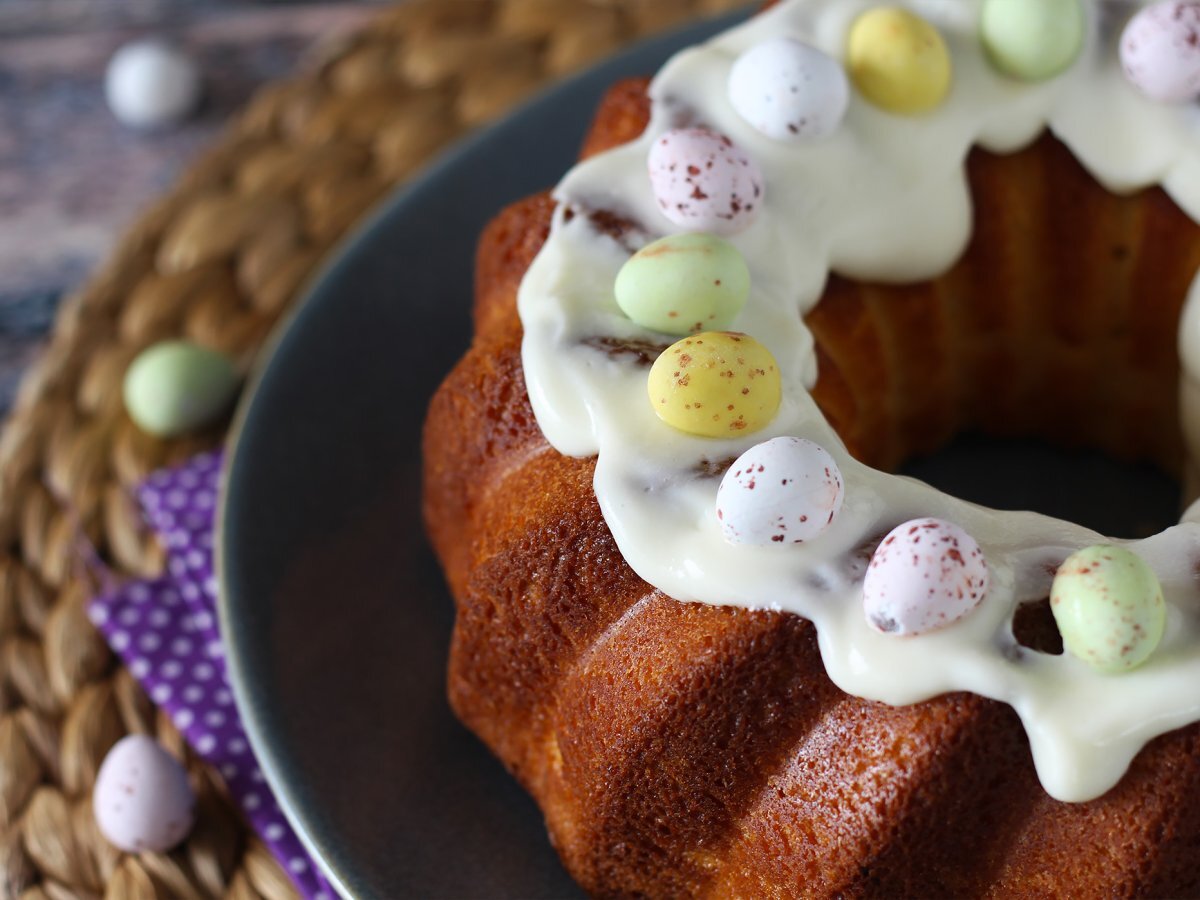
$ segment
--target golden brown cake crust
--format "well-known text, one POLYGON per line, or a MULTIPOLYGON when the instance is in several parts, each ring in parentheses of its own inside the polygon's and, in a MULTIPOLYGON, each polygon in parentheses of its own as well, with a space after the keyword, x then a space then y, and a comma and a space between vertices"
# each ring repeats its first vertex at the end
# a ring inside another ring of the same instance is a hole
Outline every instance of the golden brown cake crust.
MULTIPOLYGON (((425 430, 425 519, 458 607, 448 678, 453 708, 537 798, 564 864, 587 890, 599 896, 1175 896, 1200 894, 1200 728, 1188 727, 1149 744, 1118 788, 1091 804, 1062 804, 1047 797, 1037 779, 1020 721, 1007 706, 964 693, 901 709, 846 696, 825 675, 811 624, 791 615, 678 603, 643 583, 623 562, 591 491, 594 461, 564 458, 550 448, 537 427, 524 386, 515 298, 520 279, 547 235, 553 204, 541 195, 506 209, 486 230, 479 247, 474 344, 434 398, 425 430)), ((888 289, 836 279, 810 319, 820 354, 819 402, 858 456, 887 466, 972 424, 1043 435, 1175 465, 1181 457, 1175 402, 1178 361, 1170 351, 1186 285, 1174 284, 1175 271, 1200 266, 1200 240, 1192 223, 1158 190, 1121 200, 1102 192, 1058 144, 1049 138, 1010 158, 975 153, 968 168, 978 207, 975 238, 964 262, 937 283, 888 289), (1029 247, 1058 241, 1089 268, 1072 276, 1044 272, 1029 247), (1093 409, 1079 385, 1097 377, 1116 391, 1115 407, 1093 409), (1036 397, 1074 404, 1067 435, 1036 397), (1017 226, 1037 229, 1028 245, 1009 238, 1017 226), (1073 215, 1095 224, 1063 237, 1073 215), (1030 186, 1030 199, 1008 187, 1017 179, 1030 186)), ((603 106, 585 148, 591 153, 637 136, 647 120, 643 81, 618 85, 603 106)))

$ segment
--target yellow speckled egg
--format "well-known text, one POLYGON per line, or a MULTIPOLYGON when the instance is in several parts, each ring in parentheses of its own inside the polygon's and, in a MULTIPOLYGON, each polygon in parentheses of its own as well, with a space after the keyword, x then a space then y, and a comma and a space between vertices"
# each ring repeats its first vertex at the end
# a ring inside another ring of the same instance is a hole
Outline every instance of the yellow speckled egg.
POLYGON ((952 66, 950 54, 943 37, 932 24, 908 10, 896 7, 881 7, 866 12, 855 21, 850 31, 847 62, 851 77, 858 90, 872 103, 890 112, 904 114, 917 114, 929 111, 941 104, 949 92, 952 80, 952 66))
POLYGON ((648 393, 655 412, 664 422, 686 433, 707 437, 727 437, 756 432, 768 425, 778 411, 782 390, 778 365, 768 349, 749 335, 730 332, 705 332, 676 342, 661 354, 652 367, 648 381, 648 393))

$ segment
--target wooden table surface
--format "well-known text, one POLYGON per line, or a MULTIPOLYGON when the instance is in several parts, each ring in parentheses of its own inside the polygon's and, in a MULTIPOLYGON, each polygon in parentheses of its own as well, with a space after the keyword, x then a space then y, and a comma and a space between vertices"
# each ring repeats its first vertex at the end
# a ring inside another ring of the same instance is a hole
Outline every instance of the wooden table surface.
POLYGON ((290 3, 236 2, 217 0, 0 0, 0 413, 8 407, 22 371, 34 355, 52 321, 58 301, 87 277, 142 208, 154 201, 260 85, 300 67, 320 43, 353 29, 372 15, 372 4, 364 2, 290 3), (150 35, 167 37, 185 46, 200 63, 206 78, 206 97, 198 114, 181 128, 145 135, 122 127, 110 114, 103 98, 103 74, 110 55, 127 40, 150 35))

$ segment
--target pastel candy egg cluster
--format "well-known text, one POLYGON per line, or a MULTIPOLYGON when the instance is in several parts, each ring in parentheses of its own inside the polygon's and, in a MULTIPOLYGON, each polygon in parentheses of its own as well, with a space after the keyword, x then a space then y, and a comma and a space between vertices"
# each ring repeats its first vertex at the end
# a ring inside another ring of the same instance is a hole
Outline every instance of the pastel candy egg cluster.
POLYGON ((849 83, 841 64, 819 50, 794 39, 779 38, 761 43, 742 54, 732 68, 728 84, 729 99, 735 110, 753 127, 774 140, 787 141, 823 138, 836 130, 844 118, 849 100, 849 83))
POLYGON ((844 502, 844 485, 838 466, 827 450, 812 441, 794 437, 778 437, 747 450, 727 471, 718 490, 716 510, 723 536, 730 543, 751 545, 792 544, 812 540, 834 521, 844 502))
MULTIPOLYGON (((894 114, 918 116, 943 104, 953 86, 954 66, 948 44, 935 25, 909 9, 898 5, 869 8, 851 23, 846 43, 845 66, 818 49, 788 36, 768 40, 745 51, 733 65, 728 82, 729 102, 753 128, 776 140, 791 141, 824 137, 836 130, 848 110, 850 82, 872 104, 894 114)), ((1067 71, 1083 52, 1088 18, 1082 0, 983 0, 979 39, 992 65, 1007 76, 1027 82, 1047 81, 1067 71)), ((1161 0, 1142 9, 1129 23, 1120 42, 1121 61, 1128 78, 1143 94, 1159 102, 1180 103, 1200 98, 1200 1, 1161 0)))
POLYGON ((750 289, 750 273, 740 252, 726 241, 705 233, 685 233, 660 239, 643 248, 627 261, 618 274, 614 287, 617 303, 628 317, 641 326, 665 333, 678 335, 730 327, 745 305, 750 289))
POLYGON ((1153 652, 1163 637, 1166 620, 1165 602, 1157 576, 1139 556, 1124 548, 1108 545, 1096 545, 1073 553, 1059 568, 1051 588, 1051 609, 1067 651, 1102 672, 1115 673, 1131 669, 1143 663, 1153 652))
POLYGON ((928 633, 945 627, 969 614, 981 603, 988 589, 989 575, 985 558, 978 544, 961 528, 953 523, 933 518, 923 518, 904 523, 892 530, 879 545, 868 567, 864 582, 864 606, 868 622, 876 631, 901 636, 928 633))
POLYGON ((905 114, 917 114, 927 112, 939 106, 949 93, 952 81, 952 65, 949 50, 939 31, 928 21, 901 7, 879 7, 862 14, 852 25, 846 52, 851 77, 859 91, 874 104, 890 112, 905 114))
POLYGON ((160 437, 174 437, 213 423, 229 408, 239 389, 240 378, 231 361, 222 354, 185 341, 166 341, 151 346, 137 356, 126 372, 123 384, 123 398, 130 417, 146 433, 160 437))
POLYGON ((1181 103, 1190 101, 1200 96, 1200 2, 1159 2, 1142 9, 1130 22, 1123 33, 1120 45, 1121 59, 1126 75, 1136 88, 1151 99, 1166 103, 1181 103))
POLYGON ((782 396, 781 377, 775 359, 767 348, 748 335, 725 332, 706 332, 676 342, 659 356, 652 367, 647 384, 651 404, 661 420, 680 431, 703 437, 727 437, 759 431, 768 424, 777 412, 782 396))
POLYGON ((1018 79, 1033 82, 1048 80, 1068 69, 1078 57, 1082 49, 1087 18, 1079 0, 986 0, 982 9, 981 38, 992 62, 1001 72, 1018 79))
POLYGON ((106 839, 119 849, 133 853, 145 851, 164 852, 179 844, 192 829, 195 799, 182 765, 155 741, 146 735, 129 735, 115 744, 105 758, 98 772, 93 794, 93 810, 98 827, 106 839))
POLYGON ((686 230, 711 232, 721 235, 737 233, 750 226, 760 210, 764 191, 763 177, 756 163, 728 137, 704 128, 688 128, 668 131, 655 141, 649 154, 648 163, 651 186, 659 208, 670 221, 686 230))

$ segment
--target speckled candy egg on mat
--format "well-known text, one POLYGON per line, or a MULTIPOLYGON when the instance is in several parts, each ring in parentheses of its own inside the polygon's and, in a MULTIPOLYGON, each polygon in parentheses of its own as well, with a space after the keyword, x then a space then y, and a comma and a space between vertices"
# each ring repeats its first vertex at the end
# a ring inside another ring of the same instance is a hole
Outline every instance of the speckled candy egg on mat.
POLYGON ((744 307, 750 290, 750 273, 740 252, 728 242, 709 234, 690 233, 665 237, 645 247, 628 260, 618 274, 614 287, 616 300, 627 316, 641 326, 668 334, 681 335, 702 331, 729 328, 744 307))
POLYGON ((136 734, 127 736, 114 745, 105 758, 98 773, 93 794, 94 815, 101 832, 113 845, 128 852, 163 852, 179 844, 192 829, 195 798, 182 765, 149 736, 136 734))
POLYGON ((724 235, 740 232, 753 222, 761 206, 764 190, 763 177, 756 163, 728 137, 704 128, 688 128, 668 131, 654 141, 648 159, 649 174, 654 197, 663 214, 674 224, 691 231, 706 231, 724 235))
POLYGON ((790 38, 779 38, 761 43, 742 54, 732 68, 728 84, 729 98, 735 110, 753 127, 774 140, 791 141, 822 138, 834 132, 843 121, 849 100, 849 82, 841 64, 816 48, 790 38))
POLYGON ((130 43, 120 48, 112 58, 106 71, 105 88, 106 99, 111 111, 120 122, 132 128, 153 129, 176 124, 188 116, 198 105, 202 91, 202 79, 199 67, 183 50, 165 41, 150 39, 130 43))
POLYGON ((717 496, 716 512, 724 538, 732 544, 764 545, 800 543, 814 539, 833 521, 844 502, 844 483, 836 462, 822 446, 806 439, 785 436, 776 438, 753 447, 740 456, 723 477, 717 496))
POLYGON ((1200 97, 1200 2, 1157 2, 1140 11, 1130 22, 1123 33, 1120 44, 1121 61, 1126 74, 1135 87, 1151 99, 1167 103, 1185 103, 1200 97))
POLYGON ((767 426, 778 411, 782 394, 781 376, 775 359, 767 348, 749 335, 724 332, 706 332, 679 341, 663 352, 652 366, 647 385, 653 409, 662 421, 686 433, 706 437, 731 437, 755 432, 767 426))
POLYGON ((983 601, 990 580, 986 560, 977 542, 961 528, 953 523, 933 518, 924 518, 903 523, 888 534, 875 551, 864 580, 864 606, 868 621, 877 631, 897 635, 919 635, 945 627, 969 614, 983 601))
POLYGON ((123 385, 125 406, 131 418, 145 432, 160 437, 174 437, 213 423, 228 409, 237 393, 240 379, 231 361, 222 354, 185 341, 166 341, 151 346, 138 355, 127 370, 123 385))
POLYGON ((1140 557, 1125 548, 1109 545, 1097 545, 1075 552, 1059 567, 1051 589, 1051 608, 1067 651, 1100 671, 1113 673, 1131 669, 1146 661, 1160 642, 1165 629, 1166 613, 1161 587, 1156 575, 1140 557))

